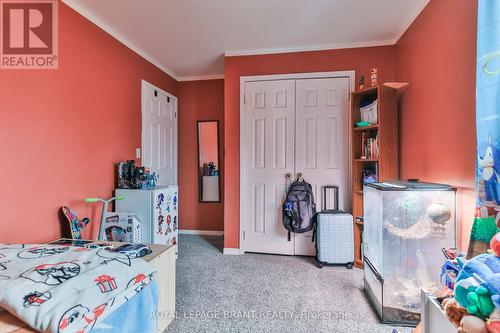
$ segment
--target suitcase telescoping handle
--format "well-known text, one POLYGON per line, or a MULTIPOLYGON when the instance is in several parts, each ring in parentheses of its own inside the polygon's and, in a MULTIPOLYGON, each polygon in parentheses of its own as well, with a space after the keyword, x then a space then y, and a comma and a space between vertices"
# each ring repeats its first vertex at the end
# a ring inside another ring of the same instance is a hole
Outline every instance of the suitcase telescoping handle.
POLYGON ((334 199, 334 209, 337 210, 339 209, 339 190, 338 186, 334 185, 327 185, 323 186, 323 203, 322 210, 326 210, 328 209, 327 204, 327 194, 328 190, 333 190, 335 198, 334 199))

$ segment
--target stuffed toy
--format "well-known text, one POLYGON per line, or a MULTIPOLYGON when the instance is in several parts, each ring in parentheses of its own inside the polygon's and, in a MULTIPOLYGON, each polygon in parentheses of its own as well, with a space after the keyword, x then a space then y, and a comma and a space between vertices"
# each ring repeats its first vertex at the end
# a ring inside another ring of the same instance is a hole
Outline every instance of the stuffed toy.
POLYGON ((495 256, 500 257, 500 233, 498 233, 491 239, 490 243, 490 247, 495 255, 495 256))
POLYGON ((446 316, 451 323, 457 328, 460 326, 462 318, 465 316, 469 315, 469 314, 466 309, 460 306, 457 301, 453 298, 445 298, 442 303, 446 316))
POLYGON ((488 333, 500 333, 500 309, 496 308, 494 311, 490 316, 490 317, 486 322, 486 327, 488 331, 488 333))
POLYGON ((463 317, 462 321, 461 319, 461 324, 457 331, 457 332, 462 333, 488 333, 486 326, 486 323, 481 319, 475 316, 468 315, 468 316, 463 317))
POLYGON ((493 311, 496 307, 500 308, 500 258, 494 255, 488 254, 481 254, 467 261, 462 258, 457 258, 458 263, 462 268, 456 279, 454 292, 456 301, 463 307, 470 313, 481 318, 487 318, 493 311))

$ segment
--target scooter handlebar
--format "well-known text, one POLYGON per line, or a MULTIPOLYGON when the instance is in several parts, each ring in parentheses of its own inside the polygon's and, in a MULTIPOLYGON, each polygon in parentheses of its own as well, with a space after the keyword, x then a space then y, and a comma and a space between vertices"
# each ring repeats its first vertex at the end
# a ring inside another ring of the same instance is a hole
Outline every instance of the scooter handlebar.
POLYGON ((121 200, 125 199, 125 196, 123 195, 119 195, 117 196, 107 200, 102 199, 98 198, 86 198, 85 197, 84 202, 88 203, 103 202, 110 202, 114 200, 121 200))

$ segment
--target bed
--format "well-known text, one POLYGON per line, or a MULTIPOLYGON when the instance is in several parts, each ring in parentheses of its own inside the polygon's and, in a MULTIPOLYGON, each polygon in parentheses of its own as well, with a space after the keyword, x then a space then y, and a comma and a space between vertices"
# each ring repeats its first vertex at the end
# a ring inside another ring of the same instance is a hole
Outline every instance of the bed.
MULTIPOLYGON (((92 333, 117 332, 156 332, 156 321, 151 319, 150 311, 156 311, 158 303, 157 302, 158 289, 156 283, 154 282, 139 293, 128 301, 120 306, 101 321, 95 323, 91 330, 92 333)), ((39 332, 29 326, 20 319, 6 311, 0 312, 0 333, 30 333, 39 332)))
POLYGON ((0 246, 0 264, 11 261, 19 271, 13 274, 22 278, 9 284, 1 277, 7 275, 0 267, 0 304, 17 316, 5 311, 0 312, 0 333, 9 332, 37 332, 33 327, 43 330, 66 332, 82 331, 87 332, 133 332, 139 330, 145 332, 163 331, 171 320, 157 321, 152 314, 157 311, 173 313, 175 309, 175 255, 169 246, 152 245, 153 253, 137 261, 121 257, 115 257, 108 252, 88 251, 71 247, 53 246, 48 249, 43 245, 16 245, 22 247, 14 250, 0 246), (43 281, 38 281, 40 274, 25 269, 34 265, 45 273, 45 261, 50 266, 61 264, 61 257, 65 263, 60 267, 50 267, 54 273, 43 281), (52 304, 58 304, 54 311, 40 311, 45 301, 51 301, 51 297, 55 299, 52 304), (73 262, 92 269, 75 268, 73 262), (80 273, 77 278, 67 278, 76 271, 80 273), (92 282, 85 285, 84 281, 91 281, 89 274, 92 274, 92 282), (40 253, 43 253, 43 263, 40 262, 40 253), (33 288, 37 289, 38 294, 31 293, 33 288), (24 302, 16 295, 24 295, 24 302), (158 287, 157 281, 161 282, 162 288, 158 287), (64 291, 63 285, 69 286, 64 291))

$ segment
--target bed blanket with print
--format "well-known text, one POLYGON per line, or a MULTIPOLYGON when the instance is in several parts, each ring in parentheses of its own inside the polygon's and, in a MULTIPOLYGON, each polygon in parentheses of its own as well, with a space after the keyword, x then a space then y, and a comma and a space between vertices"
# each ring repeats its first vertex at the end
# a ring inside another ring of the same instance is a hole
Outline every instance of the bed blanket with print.
POLYGON ((110 252, 103 249, 90 249, 79 247, 55 245, 20 244, 10 245, 0 243, 0 307, 10 312, 35 329, 44 332, 89 332, 95 324, 110 314, 122 304, 134 296, 150 283, 155 271, 153 267, 142 259, 132 259, 125 254, 110 252))

